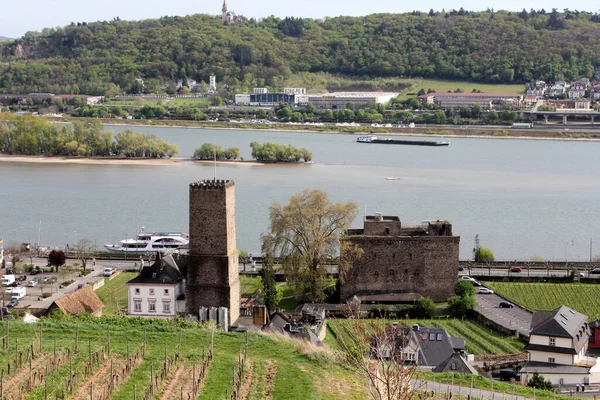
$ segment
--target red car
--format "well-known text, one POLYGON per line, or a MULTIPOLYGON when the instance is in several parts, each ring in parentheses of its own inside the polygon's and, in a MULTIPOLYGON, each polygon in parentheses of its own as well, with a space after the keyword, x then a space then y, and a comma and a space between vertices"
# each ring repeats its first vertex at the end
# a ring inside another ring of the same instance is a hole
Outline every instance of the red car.
POLYGON ((510 272, 515 272, 517 273, 522 272, 522 268, 518 267, 514 267, 510 269, 510 272))

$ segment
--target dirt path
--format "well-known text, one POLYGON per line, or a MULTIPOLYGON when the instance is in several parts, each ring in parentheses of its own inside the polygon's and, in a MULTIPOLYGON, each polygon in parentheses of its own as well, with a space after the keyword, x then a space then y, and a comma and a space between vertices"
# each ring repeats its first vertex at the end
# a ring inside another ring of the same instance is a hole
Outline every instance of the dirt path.
MULTIPOLYGON (((28 364, 21 368, 18 373, 8 380, 3 383, 3 388, 5 391, 9 391, 13 389, 13 385, 17 387, 25 381, 30 375, 30 369, 28 364)), ((33 360, 32 361, 32 366, 31 370, 36 371, 49 357, 48 353, 43 355, 33 360)))
POLYGON ((268 365, 266 377, 266 382, 264 391, 262 399, 265 400, 271 400, 271 396, 274 389, 274 378, 276 374, 276 368, 273 362, 269 360, 268 362, 267 360, 268 365))
POLYGON ((181 364, 177 369, 175 373, 169 381, 161 397, 161 400, 169 400, 173 398, 178 394, 173 392, 179 383, 181 377, 184 371, 186 370, 185 365, 181 364))
MULTIPOLYGON (((111 363, 115 361, 115 356, 114 358, 109 359, 95 372, 93 376, 86 380, 85 384, 81 386, 81 387, 73 399, 76 400, 81 400, 88 399, 91 387, 96 384, 98 380, 102 378, 105 373, 110 373, 109 371, 111 363)), ((100 390, 99 386, 96 387, 100 390)))
POLYGON ((254 368, 254 364, 252 361, 248 360, 248 369, 246 373, 244 382, 240 389, 240 391, 238 394, 238 399, 241 400, 246 400, 247 397, 250 391, 251 385, 252 387, 254 368))

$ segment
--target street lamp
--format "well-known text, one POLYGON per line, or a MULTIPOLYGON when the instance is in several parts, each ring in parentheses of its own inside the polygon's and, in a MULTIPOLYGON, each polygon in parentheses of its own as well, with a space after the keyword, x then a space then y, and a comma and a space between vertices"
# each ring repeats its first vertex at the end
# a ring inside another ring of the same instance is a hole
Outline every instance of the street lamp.
POLYGON ((75 244, 73 245, 77 245, 77 233, 75 229, 74 234, 75 244))

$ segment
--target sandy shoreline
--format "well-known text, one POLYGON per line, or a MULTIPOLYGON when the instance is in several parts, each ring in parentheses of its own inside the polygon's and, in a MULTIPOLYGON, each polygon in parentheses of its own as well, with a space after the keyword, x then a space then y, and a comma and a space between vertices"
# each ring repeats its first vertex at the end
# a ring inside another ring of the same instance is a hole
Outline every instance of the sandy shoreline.
POLYGON ((42 156, 24 156, 4 155, 0 154, 0 162, 26 163, 47 164, 53 163, 66 164, 106 165, 126 165, 149 166, 174 166, 179 165, 186 159, 179 159, 175 158, 169 159, 126 159, 104 158, 91 158, 69 157, 58 156, 54 157, 42 156))

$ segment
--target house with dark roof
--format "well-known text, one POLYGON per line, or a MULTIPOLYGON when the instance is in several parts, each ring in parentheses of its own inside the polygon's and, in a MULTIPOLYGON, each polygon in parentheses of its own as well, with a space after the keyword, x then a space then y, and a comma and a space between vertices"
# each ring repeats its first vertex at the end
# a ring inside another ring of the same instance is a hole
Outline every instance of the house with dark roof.
POLYGON ((133 279, 127 282, 128 290, 128 314, 132 316, 155 317, 165 317, 170 318, 175 317, 177 313, 185 311, 185 276, 180 269, 172 255, 159 255, 153 265, 142 268, 139 275, 133 279))
POLYGON ((54 301, 46 311, 46 316, 57 310, 68 315, 75 315, 84 313, 88 313, 94 316, 101 316, 104 304, 92 289, 90 286, 77 290, 61 298, 54 301))
POLYGON ((590 335, 590 329, 586 316, 564 305, 552 311, 537 311, 533 314, 529 342, 526 348, 530 357, 521 370, 521 379, 523 383, 527 382, 536 370, 554 385, 590 384, 593 376, 598 376, 593 382, 600 382, 600 375, 596 365, 596 358, 586 356, 590 335))
POLYGON ((444 328, 424 328, 416 324, 411 327, 406 327, 394 324, 379 334, 373 335, 371 340, 372 356, 376 357, 391 358, 400 358, 404 363, 417 365, 419 368, 428 369, 434 369, 451 357, 455 353, 462 354, 465 350, 465 343, 464 338, 459 338, 451 337, 444 328))
POLYGON ((462 354, 458 353, 454 353, 432 370, 436 373, 442 373, 447 372, 469 374, 475 375, 479 375, 476 369, 464 358, 462 354))

